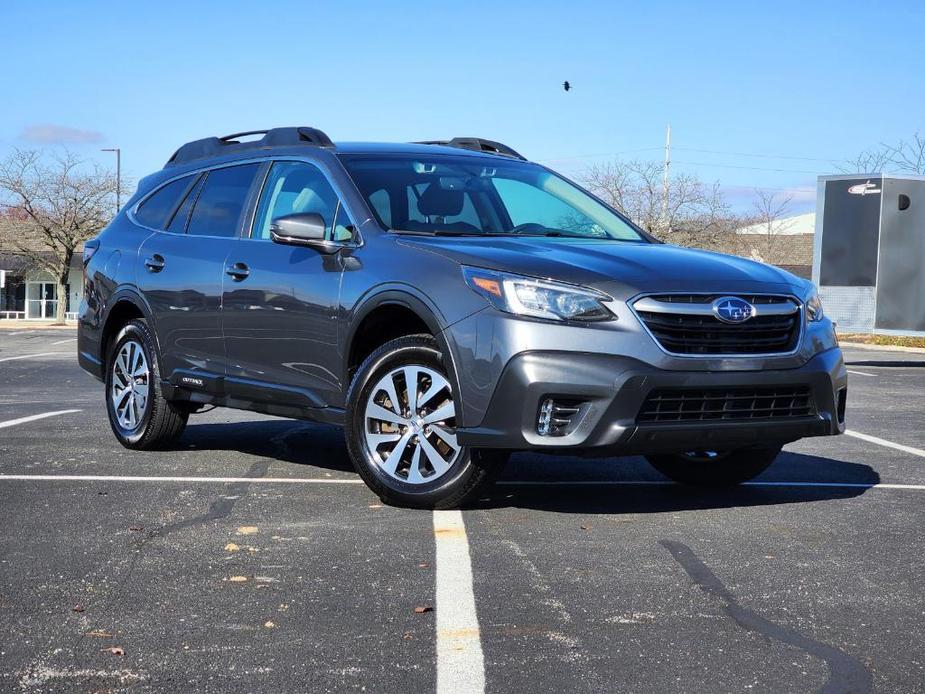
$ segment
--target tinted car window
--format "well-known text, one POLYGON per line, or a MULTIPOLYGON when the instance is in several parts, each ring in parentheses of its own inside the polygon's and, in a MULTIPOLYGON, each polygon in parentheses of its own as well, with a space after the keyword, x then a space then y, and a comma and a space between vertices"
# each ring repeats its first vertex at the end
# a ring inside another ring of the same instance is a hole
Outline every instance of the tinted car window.
POLYGON ((338 201, 337 195, 320 170, 311 164, 300 162, 278 162, 273 165, 264 187, 255 217, 254 238, 270 239, 269 229, 272 220, 282 216, 300 213, 318 213, 324 218, 327 238, 330 238, 338 201))
POLYGON ((164 229, 171 215, 179 202, 181 197, 193 180, 193 176, 187 176, 171 182, 162 187, 144 201, 134 215, 137 222, 147 227, 158 229, 164 229))
POLYGON ((551 229, 561 229, 587 236, 603 236, 603 230, 596 231, 594 221, 563 200, 542 189, 517 180, 497 178, 492 183, 506 206, 507 211, 513 225, 517 226, 534 224, 551 229))
POLYGON ((626 219, 571 182, 540 166, 503 157, 455 156, 440 153, 433 156, 398 155, 383 157, 344 154, 339 157, 360 191, 369 200, 380 189, 388 189, 392 196, 391 218, 387 224, 380 211, 381 205, 371 204, 371 209, 385 228, 414 231, 455 231, 460 233, 513 234, 520 236, 572 236, 642 242, 648 242, 626 219))
POLYGON ((197 198, 204 176, 201 176, 195 185, 189 191, 167 227, 167 231, 175 233, 184 233, 190 214, 191 209, 197 198))
POLYGON ((259 165, 255 164, 219 168, 209 172, 200 192, 191 215, 187 232, 194 235, 203 235, 229 237, 235 235, 247 195, 259 165))
POLYGON ((391 200, 388 190, 383 188, 370 194, 368 200, 374 208, 378 217, 383 220, 383 222, 387 227, 391 227, 392 223, 391 206, 391 200))
POLYGON ((441 228, 470 231, 480 231, 482 226, 469 193, 462 192, 457 193, 460 202, 458 211, 454 208, 447 210, 438 208, 436 216, 433 210, 428 207, 426 202, 434 197, 436 190, 439 186, 435 183, 413 185, 408 187, 408 213, 409 229, 425 229, 434 221, 433 217, 438 218, 441 228), (426 213, 421 210, 422 201, 424 201, 426 213))
POLYGON ((355 225, 344 207, 341 203, 337 209, 335 222, 332 234, 330 238, 335 241, 340 242, 347 242, 351 240, 355 231, 355 225))

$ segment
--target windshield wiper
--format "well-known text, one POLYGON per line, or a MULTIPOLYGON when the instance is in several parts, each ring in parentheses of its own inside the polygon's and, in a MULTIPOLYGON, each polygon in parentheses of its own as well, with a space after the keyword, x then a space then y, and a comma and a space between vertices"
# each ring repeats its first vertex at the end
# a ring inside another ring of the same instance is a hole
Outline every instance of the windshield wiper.
POLYGON ((451 237, 466 236, 484 236, 488 234, 480 232, 475 232, 456 230, 408 230, 392 229, 391 231, 394 233, 406 235, 433 236, 447 236, 451 237))

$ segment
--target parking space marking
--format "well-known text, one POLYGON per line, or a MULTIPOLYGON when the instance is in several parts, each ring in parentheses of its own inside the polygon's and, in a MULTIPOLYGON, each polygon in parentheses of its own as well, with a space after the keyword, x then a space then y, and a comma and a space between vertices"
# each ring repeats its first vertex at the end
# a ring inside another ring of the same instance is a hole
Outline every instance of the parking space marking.
POLYGON ((0 422, 0 429, 14 426, 50 417, 83 411, 79 409, 68 409, 64 410, 47 412, 6 421, 0 422))
POLYGON ((863 376, 872 377, 876 377, 876 374, 873 374, 855 370, 850 369, 846 369, 849 374, 853 374, 863 376))
POLYGON ((214 477, 204 476, 200 477, 160 476, 126 476, 104 475, 82 475, 0 474, 0 481, 101 481, 130 482, 170 482, 193 483, 237 483, 304 484, 363 484, 362 480, 358 479, 324 478, 284 478, 214 477))
POLYGON ((70 338, 57 341, 51 343, 52 346, 60 345, 63 344, 76 341, 77 340, 76 336, 75 338, 70 338))
POLYGON ((436 608, 437 694, 461 692, 485 692, 484 662, 475 603, 469 546, 462 514, 459 510, 437 510, 432 513, 436 547, 436 608))
MULTIPOLYGON (((255 478, 247 477, 177 476, 74 475, 67 474, 0 474, 0 481, 37 481, 142 482, 207 483, 221 484, 238 483, 263 484, 308 484, 363 485, 362 480, 355 478, 294 478, 272 477, 255 478)), ((554 486, 683 486, 671 481, 660 480, 524 480, 498 482, 497 485, 507 487, 554 486)), ((925 484, 830 482, 767 481, 763 482, 746 482, 741 486, 764 487, 807 487, 886 489, 925 491, 925 484)), ((30 421, 34 418, 67 412, 76 412, 81 410, 67 410, 60 413, 52 413, 23 419, 30 421)), ((10 422, 0 423, 0 427, 20 423, 20 419, 10 422)))
POLYGON ((25 359, 39 357, 57 355, 68 356, 72 356, 68 353, 64 352, 48 352, 44 353, 38 353, 26 355, 22 355, 10 357, 0 358, 0 362, 4 362, 8 361, 25 359))
MULTIPOLYGON (((505 481, 495 483, 501 486, 508 486, 512 487, 523 486, 673 486, 682 487, 677 483, 672 481, 654 480, 650 481, 642 480, 561 480, 527 480, 525 481, 505 481)), ((839 482, 795 482, 785 481, 777 482, 770 481, 766 482, 746 482, 739 486, 764 487, 805 487, 810 488, 819 487, 836 488, 891 489, 925 491, 925 484, 869 483, 839 482)))
POLYGON ((925 450, 893 442, 888 440, 851 430, 846 430, 845 434, 861 440, 904 452, 921 457, 925 457, 925 450))

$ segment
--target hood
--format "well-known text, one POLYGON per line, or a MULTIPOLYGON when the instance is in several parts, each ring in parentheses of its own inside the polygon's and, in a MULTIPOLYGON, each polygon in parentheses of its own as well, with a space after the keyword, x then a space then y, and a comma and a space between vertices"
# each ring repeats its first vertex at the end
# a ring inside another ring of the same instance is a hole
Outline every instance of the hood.
POLYGON ((641 292, 657 291, 740 292, 749 291, 798 292, 807 286, 805 281, 781 269, 740 257, 664 244, 623 242, 591 239, 529 237, 522 238, 476 237, 417 237, 403 236, 400 243, 449 258, 461 264, 549 279, 596 288, 618 298, 627 298, 641 292))

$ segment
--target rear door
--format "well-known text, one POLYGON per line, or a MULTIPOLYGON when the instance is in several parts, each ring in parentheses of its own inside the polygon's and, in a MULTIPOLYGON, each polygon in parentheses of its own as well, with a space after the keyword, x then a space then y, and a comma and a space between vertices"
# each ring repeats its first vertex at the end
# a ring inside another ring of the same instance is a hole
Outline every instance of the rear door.
POLYGON ((156 231, 142 244, 138 258, 137 282, 152 310, 162 358, 162 376, 177 384, 207 390, 219 387, 217 379, 225 372, 225 353, 221 327, 221 292, 226 258, 240 229, 243 215, 259 164, 253 163, 216 168, 202 174, 189 188, 180 204, 163 229, 156 231))
POLYGON ((226 390, 243 398, 303 407, 341 406, 343 402, 336 315, 343 264, 339 254, 325 255, 312 248, 273 243, 269 231, 271 220, 292 213, 318 213, 325 219, 328 238, 350 244, 354 237, 353 223, 337 192, 319 167, 305 161, 274 161, 260 193, 251 233, 236 241, 228 258, 229 268, 238 268, 242 274, 224 276, 222 321, 228 362, 226 390))

